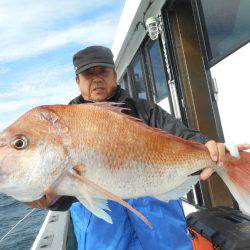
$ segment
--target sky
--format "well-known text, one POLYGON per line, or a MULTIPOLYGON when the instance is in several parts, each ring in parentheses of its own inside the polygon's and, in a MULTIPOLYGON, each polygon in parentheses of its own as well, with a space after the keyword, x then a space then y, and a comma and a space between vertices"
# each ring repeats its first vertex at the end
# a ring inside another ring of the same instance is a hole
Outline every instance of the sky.
POLYGON ((79 0, 38 0, 34 1, 28 0, 0 0, 0 28, 1 32, 0 47, 0 131, 11 124, 21 115, 33 107, 45 104, 66 104, 76 96, 80 94, 75 83, 74 69, 72 63, 72 56, 78 51, 90 45, 103 45, 111 48, 119 19, 125 0, 93 0, 89 1, 79 0))

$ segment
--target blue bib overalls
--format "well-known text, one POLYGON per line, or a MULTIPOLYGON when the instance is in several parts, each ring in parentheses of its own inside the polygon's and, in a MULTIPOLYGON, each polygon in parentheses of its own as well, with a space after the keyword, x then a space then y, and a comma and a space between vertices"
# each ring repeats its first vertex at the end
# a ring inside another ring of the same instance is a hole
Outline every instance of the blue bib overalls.
POLYGON ((187 232, 186 220, 183 211, 182 205, 180 200, 167 202, 163 202, 151 197, 144 197, 146 198, 132 199, 127 200, 127 202, 144 215, 153 224, 153 229, 148 228, 137 216, 116 202, 109 201, 109 206, 112 212, 108 211, 111 215, 114 224, 110 224, 95 216, 86 209, 79 202, 72 204, 70 211, 75 233, 78 243, 78 249, 81 250, 133 250, 159 250, 163 249, 172 250, 192 250, 192 244, 191 239, 187 232))

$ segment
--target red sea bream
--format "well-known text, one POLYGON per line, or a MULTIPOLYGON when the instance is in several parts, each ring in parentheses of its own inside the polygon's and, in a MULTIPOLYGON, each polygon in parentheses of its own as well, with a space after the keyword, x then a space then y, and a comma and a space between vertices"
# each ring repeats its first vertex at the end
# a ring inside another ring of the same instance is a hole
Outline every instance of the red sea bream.
POLYGON ((44 106, 33 108, 0 134, 0 192, 4 193, 24 202, 36 200, 43 197, 45 187, 53 187, 59 195, 69 195, 77 197, 84 206, 97 216, 111 223, 112 219, 104 210, 108 210, 107 199, 116 201, 130 209, 149 225, 147 219, 121 199, 149 196, 165 201, 183 196, 198 180, 198 176, 192 174, 206 167, 213 167, 225 182, 245 213, 250 214, 250 152, 240 152, 240 157, 236 158, 227 153, 223 167, 217 166, 211 159, 208 151, 204 145, 182 139, 146 125, 138 120, 123 113, 121 108, 109 103, 96 103, 70 106, 64 105, 44 106))

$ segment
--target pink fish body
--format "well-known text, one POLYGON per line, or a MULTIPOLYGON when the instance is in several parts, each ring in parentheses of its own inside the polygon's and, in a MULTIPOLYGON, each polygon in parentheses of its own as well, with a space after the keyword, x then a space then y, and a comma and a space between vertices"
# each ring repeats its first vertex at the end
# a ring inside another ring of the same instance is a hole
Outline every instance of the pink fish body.
POLYGON ((198 176, 192 174, 206 167, 213 167, 224 180, 232 193, 240 204, 244 212, 250 213, 250 154, 242 151, 240 159, 233 158, 228 152, 223 168, 216 165, 211 159, 205 146, 195 142, 187 141, 146 125, 136 119, 122 113, 122 108, 105 103, 90 104, 67 106, 61 105, 37 107, 26 113, 0 135, 0 191, 22 201, 30 201, 35 200, 43 196, 45 187, 53 186, 59 195, 70 195, 75 196, 92 212, 97 216, 109 222, 113 221, 103 209, 108 209, 106 199, 115 200, 127 206, 121 199, 128 198, 135 198, 145 196, 152 196, 165 201, 182 197, 198 180, 198 176), (77 166, 78 171, 73 170, 77 166))

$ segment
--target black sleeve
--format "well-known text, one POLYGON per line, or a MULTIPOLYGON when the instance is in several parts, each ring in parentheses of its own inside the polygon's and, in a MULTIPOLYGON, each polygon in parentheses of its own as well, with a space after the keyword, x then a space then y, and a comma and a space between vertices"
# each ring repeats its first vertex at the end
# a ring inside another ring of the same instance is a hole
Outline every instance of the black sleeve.
POLYGON ((70 207, 72 204, 73 203, 78 201, 75 197, 67 196, 62 196, 58 201, 51 206, 50 205, 49 210, 56 211, 67 211, 70 207))
POLYGON ((140 106, 139 110, 141 118, 150 126, 157 128, 159 128, 169 133, 183 138, 189 140, 195 141, 204 144, 210 139, 208 137, 200 133, 199 131, 191 129, 185 126, 182 122, 178 120, 172 115, 168 113, 159 106, 152 102, 148 102, 143 100, 140 100, 140 102, 139 106, 140 106))

